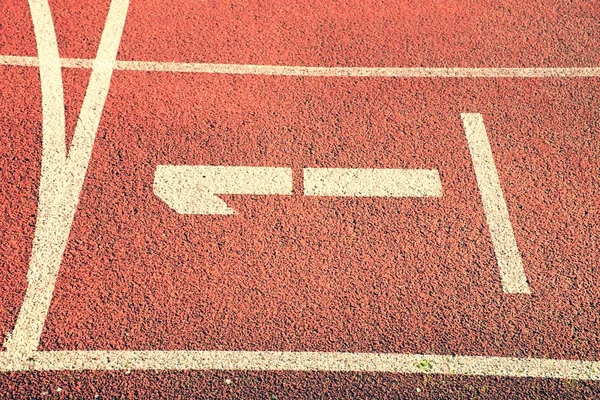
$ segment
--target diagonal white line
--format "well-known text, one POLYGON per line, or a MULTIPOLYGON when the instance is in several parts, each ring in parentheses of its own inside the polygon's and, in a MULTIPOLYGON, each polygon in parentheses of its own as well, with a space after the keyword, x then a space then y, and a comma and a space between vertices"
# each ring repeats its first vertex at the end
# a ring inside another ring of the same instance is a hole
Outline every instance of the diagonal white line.
POLYGON ((461 114, 471 156, 487 222, 500 272, 503 290, 507 293, 531 294, 522 263, 521 255, 518 249, 509 215, 492 152, 481 114, 466 114, 461 114))
POLYGON ((76 127, 71 147, 68 156, 69 169, 77 176, 76 186, 80 188, 83 182, 91 154, 93 144, 110 84, 113 70, 128 9, 129 0, 112 0, 109 10, 96 57, 93 62, 92 71, 76 127))
POLYGON ((51 301, 57 276, 65 249, 90 157, 96 132, 110 84, 111 77, 128 8, 128 0, 112 0, 96 58, 93 63, 92 70, 70 151, 66 153, 62 80, 56 39, 50 10, 47 0, 29 0, 38 49, 42 90, 43 114, 43 126, 42 171, 40 181, 38 208, 32 253, 28 271, 26 293, 13 331, 4 344, 11 358, 24 359, 30 356, 37 348, 51 301))

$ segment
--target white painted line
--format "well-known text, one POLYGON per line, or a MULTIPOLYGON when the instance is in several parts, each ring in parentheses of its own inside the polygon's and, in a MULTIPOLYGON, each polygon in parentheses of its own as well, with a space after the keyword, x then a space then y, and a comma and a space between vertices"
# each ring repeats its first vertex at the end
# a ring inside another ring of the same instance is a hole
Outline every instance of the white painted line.
POLYGON ((478 356, 375 353, 307 352, 245 351, 54 351, 54 352, 34 352, 29 359, 13 359, 0 352, 0 371, 53 370, 253 370, 302 371, 382 372, 416 374, 472 375, 487 376, 551 378, 587 380, 600 380, 600 362, 596 361, 478 356))
POLYGON ((215 195, 219 194, 276 195, 287 195, 292 194, 293 185, 291 168, 267 167, 213 166, 189 166, 159 165, 156 170, 153 185, 154 193, 175 211, 181 214, 220 214, 224 215, 236 213, 222 200, 215 195))
MULTIPOLYGON (((40 62, 37 57, 25 56, 18 56, 4 55, 0 57, 0 65, 11 66, 35 66, 40 67, 40 62)), ((45 59, 46 56, 38 51, 40 59, 45 59)), ((34 30, 39 29, 34 24, 34 30)), ((33 17, 33 13, 31 18, 35 19, 37 17, 33 17)), ((42 63, 47 64, 43 60, 42 63)), ((52 37, 56 38, 55 36, 51 36, 52 37)))
MULTIPOLYGON (((37 57, 25 56, 14 56, 6 55, 4 56, 0 56, 0 65, 13 66, 20 66, 39 67, 40 65, 39 59, 37 57)), ((64 58, 60 58, 60 63, 61 67, 66 68, 92 68, 94 60, 92 59, 64 58)))
POLYGON ((89 59, 67 58, 62 58, 61 61, 61 66, 64 68, 93 68, 93 67, 95 60, 89 59))
POLYGON ((227 64, 179 63, 140 61, 117 61, 117 68, 122 70, 207 73, 265 75, 296 76, 362 77, 434 77, 457 78, 466 77, 470 78, 477 77, 530 77, 583 76, 600 76, 600 68, 438 68, 416 67, 412 68, 394 67, 322 67, 300 66, 257 65, 227 64))
POLYGON ((128 0, 112 0, 110 7, 78 121, 70 150, 66 151, 62 79, 58 51, 51 13, 47 0, 29 0, 40 62, 40 75, 42 90, 43 116, 42 170, 40 180, 38 209, 32 251, 27 278, 27 290, 13 331, 4 342, 7 352, 14 358, 26 358, 37 349, 48 310, 50 305, 55 284, 86 172, 95 136, 110 83, 112 68, 118 49, 128 6, 128 0))
MULTIPOLYGON (((389 77, 412 78, 541 78, 564 77, 600 77, 600 67, 551 67, 521 68, 459 68, 399 67, 327 67, 305 66, 261 65, 233 64, 192 63, 161 62, 151 61, 129 61, 117 60, 114 66, 115 70, 163 72, 201 73, 295 76, 355 77, 389 77)), ((37 57, 24 56, 0 55, 0 65, 25 66, 39 66, 37 57)), ((61 66, 68 68, 91 68, 94 60, 84 59, 62 58, 61 66)))
POLYGON ((482 116, 478 114, 466 114, 461 114, 465 130, 484 209, 500 273, 503 290, 507 293, 514 293, 531 294, 524 270, 520 253, 515 238, 499 179, 491 148, 485 128, 482 116))
MULTIPOLYGON (((36 352, 37 347, 72 220, 107 91, 127 8, 127 1, 113 1, 96 60, 74 59, 59 59, 50 11, 46 1, 30 0, 30 4, 39 57, 0 56, 0 65, 39 66, 42 85, 43 130, 42 173, 40 180, 40 202, 28 279, 27 293, 13 333, 6 341, 7 352, 0 352, 0 371, 44 370, 179 369, 278 370, 324 371, 365 371, 477 375, 600 380, 600 363, 596 361, 470 356, 360 353, 177 351, 124 351, 36 352), (61 66, 72 68, 93 68, 80 119, 72 148, 67 159, 64 141, 64 122, 61 66)), ((600 76, 600 68, 380 68, 264 66, 219 64, 186 64, 118 61, 115 69, 153 71, 309 76, 446 77, 580 77, 600 76)), ((499 224, 492 236, 499 265, 501 256, 510 261, 517 251, 519 270, 515 276, 500 265, 503 285, 506 292, 529 293, 526 282, 482 119, 479 114, 462 114, 489 225, 499 224), (515 247, 506 254, 499 252, 497 243, 515 247), (509 237, 501 233, 508 227, 509 237)))
POLYGON ((333 168, 305 168, 303 172, 304 176, 304 194, 311 196, 342 196, 365 197, 439 197, 443 194, 438 170, 401 169, 355 169, 333 168))
POLYGON ((69 171, 76 177, 74 186, 78 189, 74 190, 79 193, 84 179, 102 112, 109 89, 114 65, 118 51, 130 0, 111 0, 110 6, 98 49, 97 55, 93 62, 92 71, 76 127, 68 157, 69 171))
POLYGON ((7 336, 4 345, 8 352, 18 357, 24 357, 37 349, 38 338, 41 333, 46 314, 47 307, 51 300, 57 271, 61 261, 68 232, 55 232, 55 227, 63 225, 68 216, 57 212, 63 201, 64 167, 66 158, 65 137, 65 125, 62 77, 57 43, 51 14, 47 1, 31 0, 29 2, 39 56, 42 99, 42 156, 38 206, 36 224, 27 278, 27 291, 13 332, 7 336))

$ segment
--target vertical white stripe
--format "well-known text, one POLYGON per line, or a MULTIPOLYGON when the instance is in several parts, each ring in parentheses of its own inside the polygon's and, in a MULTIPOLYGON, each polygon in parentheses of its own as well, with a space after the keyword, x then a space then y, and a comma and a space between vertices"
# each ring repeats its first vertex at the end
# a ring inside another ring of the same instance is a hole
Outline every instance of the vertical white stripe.
POLYGON ((531 294, 524 271, 520 254, 517 245, 494 161, 491 148, 485 128, 482 116, 478 114, 461 114, 462 119, 465 130, 485 213, 500 273, 503 290, 507 293, 514 293, 531 294))
POLYGON ((128 0, 113 0, 111 4, 79 118, 70 152, 66 156, 63 91, 58 50, 50 9, 47 0, 29 0, 39 56, 43 109, 43 145, 38 210, 32 250, 27 279, 27 289, 14 330, 4 343, 10 357, 27 358, 37 349, 52 296, 57 276, 67 242, 98 126, 109 87, 112 70, 118 49, 128 6, 128 0))
POLYGON ((54 237, 54 227, 64 224, 64 216, 55 211, 61 206, 64 180, 64 169, 66 157, 65 140, 65 124, 63 90, 60 61, 52 17, 47 0, 30 0, 29 4, 35 33, 40 69, 40 78, 42 97, 42 156, 37 218, 27 279, 27 291, 13 332, 6 338, 5 345, 8 353, 23 356, 37 350, 37 341, 30 337, 41 331, 45 315, 41 310, 47 308, 52 296, 53 285, 48 286, 48 282, 53 281, 62 255, 64 238, 54 237))

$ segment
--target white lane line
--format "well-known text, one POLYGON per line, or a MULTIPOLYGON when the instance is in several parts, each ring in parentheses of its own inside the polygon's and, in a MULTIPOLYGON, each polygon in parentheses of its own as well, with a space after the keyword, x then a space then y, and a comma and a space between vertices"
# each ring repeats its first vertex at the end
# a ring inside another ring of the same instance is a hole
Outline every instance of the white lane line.
POLYGON ((485 128, 482 116, 478 114, 470 114, 466 113, 461 115, 471 155, 485 213, 500 273, 503 291, 507 293, 531 294, 524 270, 520 253, 515 238, 499 179, 491 148, 485 128))
POLYGON ((224 215, 236 213, 223 200, 215 195, 219 194, 276 195, 288 195, 293 193, 292 168, 266 167, 216 166, 192 166, 158 165, 155 173, 153 185, 154 193, 175 211, 181 214, 220 214, 224 215))
POLYGON ((470 78, 477 77, 545 77, 600 76, 600 68, 438 68, 416 67, 412 68, 392 67, 327 67, 293 66, 259 65, 190 63, 180 63, 137 61, 117 61, 117 68, 123 70, 177 72, 266 75, 299 76, 360 77, 436 77, 455 78, 466 77, 470 78))
POLYGON ((401 169, 355 169, 333 168, 305 168, 303 172, 304 176, 304 194, 311 196, 343 196, 366 197, 439 197, 443 194, 438 170, 401 169))
MULTIPOLYGON (((163 62, 145 61, 125 61, 117 60, 114 66, 114 70, 197 73, 239 74, 260 75, 349 77, 371 77, 440 78, 541 78, 564 77, 600 77, 600 67, 547 67, 525 68, 459 68, 399 67, 325 67, 230 64, 192 63, 163 62)), ((15 66, 39 66, 37 57, 24 56, 0 55, 0 65, 15 66)), ((91 68, 94 60, 86 59, 62 58, 61 66, 68 68, 91 68)))
MULTIPOLYGON (((38 53, 40 58, 36 57, 26 56, 16 56, 6 55, 0 56, 0 65, 11 66, 40 66, 40 59, 43 64, 47 64, 44 60, 45 56, 38 50, 38 53)), ((46 34, 47 38, 56 38, 50 34, 46 34)), ((34 24, 34 33, 37 28, 34 24)), ((37 18, 32 15, 32 19, 37 18)), ((61 61, 65 59, 60 59, 61 61)))
POLYGON ((68 220, 68 216, 58 212, 62 203, 66 154, 65 141, 65 125, 63 91, 60 61, 51 12, 47 1, 39 0, 30 0, 29 4, 33 23, 39 57, 42 100, 42 155, 37 217, 31 255, 27 277, 27 290, 13 332, 7 336, 4 345, 8 353, 16 357, 24 357, 37 349, 37 338, 41 332, 45 318, 47 306, 51 301, 55 277, 60 264, 68 232, 55 232, 55 227, 64 225, 68 220))
MULTIPOLYGON (((40 67, 40 62, 38 57, 26 56, 12 56, 9 55, 5 56, 0 56, 0 65, 13 66, 19 66, 40 67)), ((92 59, 68 58, 61 58, 60 63, 61 67, 66 68, 92 68, 94 60, 92 59)))
POLYGON ((26 358, 37 349, 52 296, 55 284, 86 172, 95 136, 110 83, 112 68, 118 49, 128 6, 128 0, 112 0, 86 92, 70 150, 66 155, 62 81, 55 33, 50 10, 47 0, 29 0, 40 61, 40 75, 42 88, 43 122, 42 170, 40 180, 38 209, 31 257, 28 271, 26 293, 14 329, 5 342, 5 346, 11 357, 26 358))
POLYGON ((56 351, 52 352, 34 352, 28 360, 13 359, 0 352, 0 371, 51 370, 233 370, 322 371, 350 371, 407 373, 411 374, 422 373, 433 374, 552 378, 586 380, 600 380, 600 362, 596 361, 482 356, 437 355, 417 354, 316 352, 237 351, 56 351))

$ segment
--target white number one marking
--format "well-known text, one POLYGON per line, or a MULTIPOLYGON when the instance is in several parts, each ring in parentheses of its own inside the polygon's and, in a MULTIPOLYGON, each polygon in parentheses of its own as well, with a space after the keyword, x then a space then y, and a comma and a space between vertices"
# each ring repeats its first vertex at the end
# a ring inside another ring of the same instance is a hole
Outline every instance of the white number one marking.
MULTIPOLYGON (((154 193, 177 212, 183 214, 235 214, 216 194, 291 194, 292 186, 291 169, 263 167, 205 166, 161 166, 156 169, 154 184, 154 193)), ((503 292, 517 294, 531 294, 509 216, 482 116, 478 114, 461 114, 495 254, 499 268, 503 292)), ((443 194, 438 170, 392 169, 304 168, 304 194, 310 196, 397 197, 438 197, 443 194)))
POLYGON ((491 148, 485 128, 482 115, 476 114, 461 114, 465 130, 484 209, 500 273, 503 290, 507 293, 531 294, 523 267, 521 257, 515 238, 493 157, 491 148))
MULTIPOLYGON (((51 13, 47 0, 29 0, 37 45, 42 93, 42 161, 37 218, 27 278, 27 289, 14 329, 4 343, 7 356, 17 359, 27 359, 37 350, 84 179, 109 86, 129 4, 129 0, 112 0, 71 146, 67 153, 65 142, 64 102, 60 61, 51 13)), ((463 121, 500 272, 503 290, 508 293, 530 293, 511 225, 482 118, 479 114, 462 114, 463 121)), ((268 168, 256 167, 250 172, 242 167, 206 167, 199 176, 197 171, 184 169, 187 182, 198 180, 206 183, 209 176, 227 177, 220 184, 214 185, 198 199, 191 201, 169 197, 168 185, 177 184, 173 167, 165 166, 160 168, 154 184, 159 195, 181 212, 231 214, 232 210, 213 194, 224 193, 291 194, 291 171, 286 168, 268 168)), ((306 195, 363 196, 441 196, 441 188, 437 171, 421 170, 407 170, 305 169, 306 195)))

